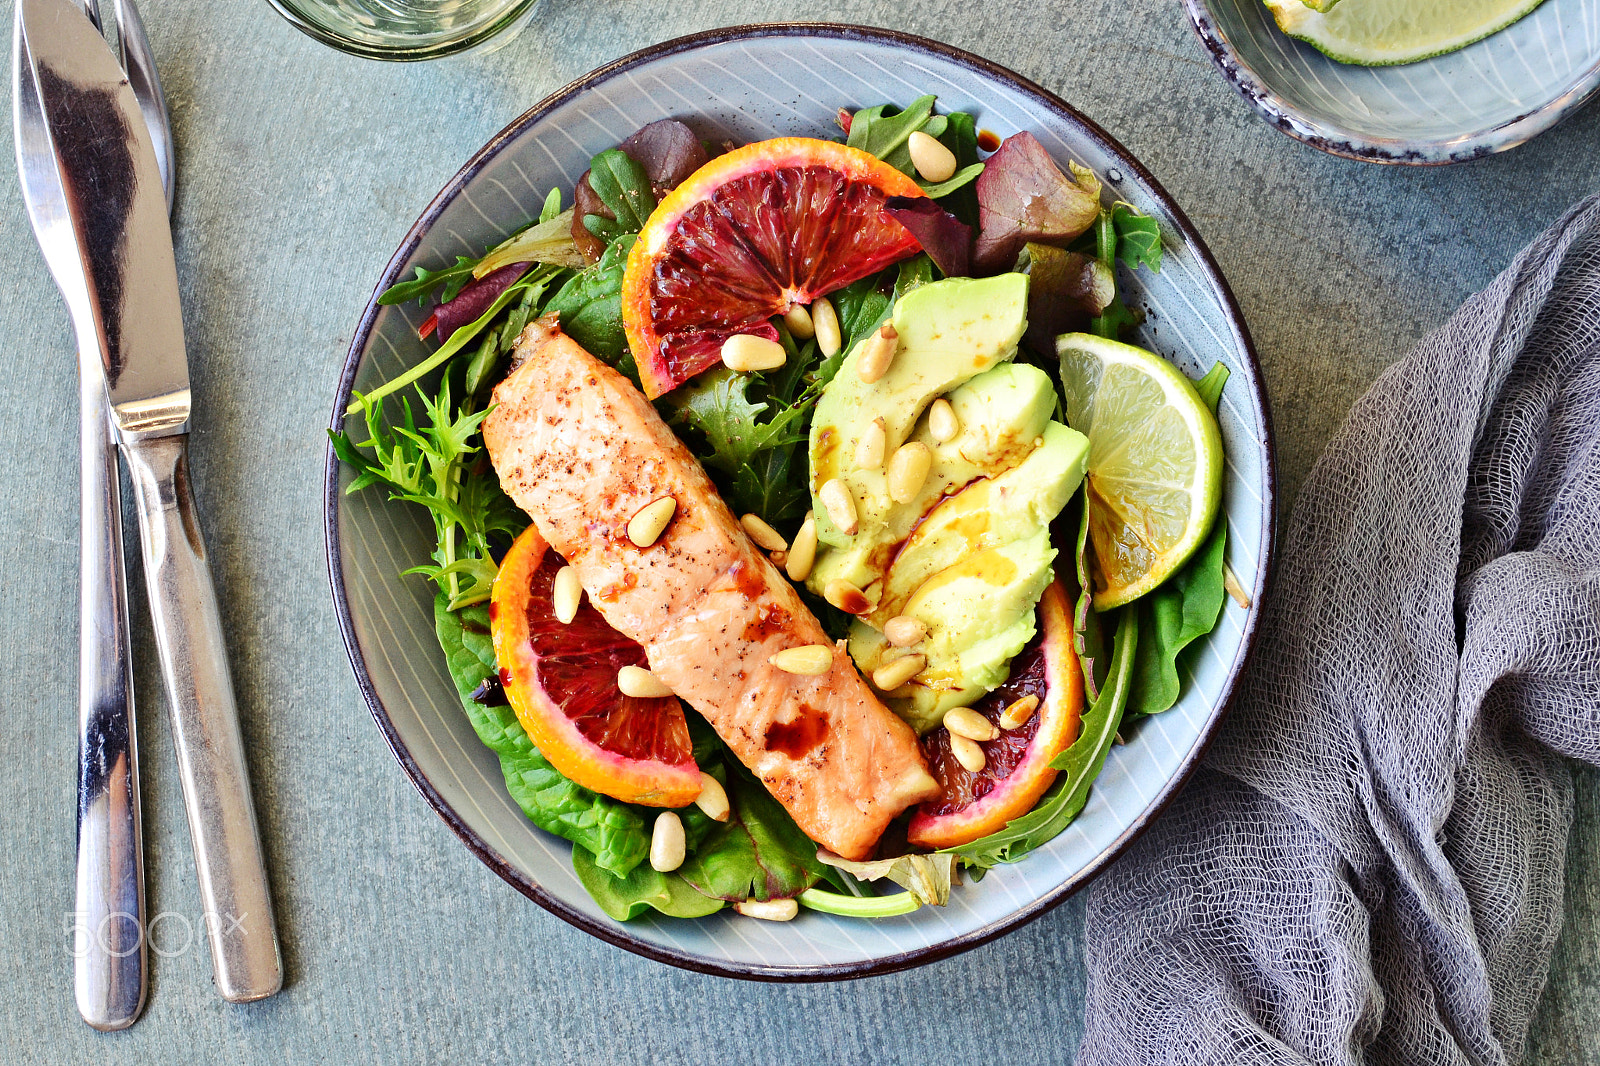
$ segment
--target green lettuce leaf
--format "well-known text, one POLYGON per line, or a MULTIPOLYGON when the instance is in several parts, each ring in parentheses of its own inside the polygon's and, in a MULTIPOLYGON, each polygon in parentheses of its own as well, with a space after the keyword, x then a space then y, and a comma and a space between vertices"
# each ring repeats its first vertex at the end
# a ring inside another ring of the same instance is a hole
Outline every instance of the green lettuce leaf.
POLYGON ((442 595, 435 602, 436 633, 467 716, 480 740, 498 755, 509 793, 535 825, 586 849, 596 866, 615 876, 627 877, 649 853, 649 831, 643 818, 629 806, 574 784, 559 773, 535 748, 509 706, 486 706, 471 698, 474 691, 497 672, 486 604, 450 612, 442 595))
POLYGON ((592 158, 589 173, 589 185, 614 216, 614 221, 595 215, 587 215, 583 223, 597 236, 610 241, 620 234, 638 233, 657 205, 645 169, 618 148, 611 148, 592 158), (590 220, 594 220, 609 232, 601 234, 590 220))
POLYGON ((647 863, 638 864, 625 876, 620 877, 599 867, 593 855, 584 847, 574 844, 572 855, 574 871, 587 891, 606 914, 617 921, 631 920, 651 909, 671 917, 694 918, 705 916, 723 908, 725 901, 703 895, 678 874, 658 872, 647 863))

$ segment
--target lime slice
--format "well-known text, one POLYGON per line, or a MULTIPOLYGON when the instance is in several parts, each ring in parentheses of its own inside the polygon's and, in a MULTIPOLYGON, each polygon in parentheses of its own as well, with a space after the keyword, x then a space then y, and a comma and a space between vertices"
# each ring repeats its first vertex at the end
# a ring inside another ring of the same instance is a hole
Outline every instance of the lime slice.
POLYGON ((1543 0, 1339 0, 1320 12, 1301 0, 1265 0, 1280 28, 1290 36, 1303 40, 1338 62, 1367 66, 1395 65, 1415 62, 1463 48, 1512 24, 1537 8, 1543 0))
POLYGON ((1076 332, 1058 337, 1067 422, 1089 439, 1087 484, 1090 503, 1090 536, 1095 553, 1094 606, 1101 610, 1127 603, 1153 589, 1183 565, 1208 535, 1219 507, 1223 453, 1217 422, 1187 377, 1161 357, 1135 346, 1076 332))

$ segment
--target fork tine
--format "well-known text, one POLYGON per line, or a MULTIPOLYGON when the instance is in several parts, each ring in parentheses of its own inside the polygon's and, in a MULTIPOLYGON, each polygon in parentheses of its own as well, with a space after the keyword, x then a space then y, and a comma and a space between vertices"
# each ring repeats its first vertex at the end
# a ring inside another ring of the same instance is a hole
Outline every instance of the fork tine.
MULTIPOLYGON (((112 0, 122 67, 126 72, 155 146, 158 165, 169 214, 173 206, 175 164, 169 112, 161 87, 155 61, 142 20, 132 0, 112 0)), ((93 6, 98 0, 87 0, 93 6)))

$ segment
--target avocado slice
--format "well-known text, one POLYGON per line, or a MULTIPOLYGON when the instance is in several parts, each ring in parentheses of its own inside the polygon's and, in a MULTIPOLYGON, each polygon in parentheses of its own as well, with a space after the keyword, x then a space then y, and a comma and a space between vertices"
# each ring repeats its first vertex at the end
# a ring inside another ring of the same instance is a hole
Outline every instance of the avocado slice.
POLYGON ((855 345, 817 404, 809 437, 810 485, 820 542, 834 548, 848 548, 853 539, 881 542, 889 511, 895 506, 887 491, 884 468, 863 469, 854 462, 861 433, 878 418, 884 419, 889 457, 909 439, 921 416, 934 399, 1001 362, 1011 359, 1026 328, 1027 277, 1012 273, 983 279, 949 278, 919 287, 897 300, 891 319, 900 339, 897 355, 886 373, 874 383, 862 382, 858 368, 864 341, 855 345), (837 476, 856 498, 859 527, 854 539, 830 522, 819 496, 821 486, 837 476))
POLYGON ((887 695, 890 706, 921 733, 936 726, 948 709, 971 703, 1006 679, 1009 661, 1035 635, 1035 603, 1052 579, 1055 554, 1048 528, 1083 480, 1089 445, 1084 435, 1054 421, 1046 423, 1038 444, 1021 463, 993 476, 980 478, 932 508, 901 546, 880 583, 876 608, 852 625, 850 652, 866 673, 902 652, 889 648, 880 631, 887 618, 904 613, 927 623, 930 632, 916 650, 927 656, 927 666, 908 684, 887 695))
POLYGON ((941 443, 933 439, 925 417, 919 420, 909 439, 925 444, 933 457, 929 475, 917 497, 903 505, 890 499, 880 477, 876 482, 882 495, 870 508, 880 519, 870 530, 866 525, 842 547, 826 547, 820 552, 807 584, 819 594, 831 579, 842 578, 864 591, 873 603, 879 598, 879 584, 902 543, 937 501, 979 478, 995 474, 1020 463, 1038 444, 1056 406, 1056 391, 1048 374, 1032 365, 1004 362, 974 377, 946 395, 961 428, 953 439, 941 443))

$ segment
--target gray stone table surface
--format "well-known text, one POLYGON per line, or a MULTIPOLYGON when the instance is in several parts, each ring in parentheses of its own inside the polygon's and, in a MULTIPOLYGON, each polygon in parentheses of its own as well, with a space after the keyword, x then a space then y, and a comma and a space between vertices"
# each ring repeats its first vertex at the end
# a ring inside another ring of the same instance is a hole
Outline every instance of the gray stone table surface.
MULTIPOLYGON (((0 243, 10 259, 0 306, 0 624, 0 1063, 694 1063, 995 1061, 1022 1064, 1071 1062, 1081 1028, 1083 909, 1079 899, 987 947, 910 972, 835 985, 764 985, 708 978, 651 963, 591 939, 523 899, 463 849, 401 774, 355 690, 330 605, 320 524, 320 465, 336 372, 378 273, 423 205, 483 141, 551 91, 616 56, 677 35, 738 22, 800 18, 891 26, 947 41, 1014 68, 1074 103, 1140 157, 1186 209, 1234 287, 1259 346, 1276 421, 1287 501, 1354 400, 1376 375, 1492 276, 1572 201, 1600 186, 1600 105, 1508 154, 1438 170, 1387 169, 1330 158, 1263 125, 1213 70, 1173 0, 1062 0, 1058 3, 717 0, 544 0, 531 24, 492 51, 416 66, 346 58, 298 34, 258 0, 141 0, 176 124, 179 182, 175 225, 195 387, 194 474, 219 583, 283 939, 288 988, 260 1005, 227 1006, 214 995, 203 946, 183 947, 183 922, 163 922, 147 1013, 129 1033, 96 1035, 76 1017, 63 919, 71 907, 76 642, 76 395, 66 315, 30 236, 10 164, 0 166, 0 243)), ((1538 1064, 1600 1064, 1600 775, 1584 772, 1569 864, 1567 922, 1529 1052, 1538 1064)), ((200 907, 147 624, 136 624, 150 913, 195 917, 200 907)))

